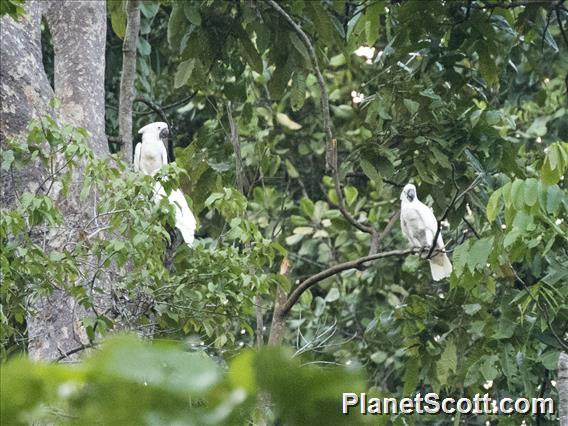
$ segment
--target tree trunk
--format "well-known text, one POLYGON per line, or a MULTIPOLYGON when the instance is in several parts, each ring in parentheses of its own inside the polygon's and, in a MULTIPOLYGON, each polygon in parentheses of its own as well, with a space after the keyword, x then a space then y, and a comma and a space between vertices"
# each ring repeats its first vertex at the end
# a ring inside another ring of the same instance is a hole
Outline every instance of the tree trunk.
POLYGON ((132 139, 132 113, 134 97, 134 82, 136 75, 136 53, 140 24, 140 19, 139 0, 127 0, 127 23, 123 45, 123 58, 122 71, 120 85, 119 110, 119 135, 122 143, 121 147, 123 160, 129 163, 132 161, 133 150, 132 139))
POLYGON ((560 426, 568 426, 568 355, 563 351, 560 355, 558 365, 558 378, 557 387, 559 398, 559 407, 558 411, 560 420, 560 426))
MULTIPOLYGON (((1 72, 2 128, 1 135, 2 145, 8 137, 24 137, 30 120, 50 112, 60 121, 86 128, 91 136, 91 147, 96 155, 101 156, 109 153, 105 134, 104 109, 104 75, 106 31, 106 4, 104 0, 92 1, 27 1, 25 5, 27 14, 19 23, 7 17, 2 19, 2 63, 1 72), (57 111, 49 111, 47 103, 54 93, 50 86, 42 64, 40 23, 42 14, 46 17, 53 39, 55 58, 55 96, 61 100, 61 108, 57 111)), ((53 360, 86 343, 88 339, 80 321, 88 313, 65 289, 55 289, 47 297, 30 296, 27 323, 30 356, 34 359, 53 360)), ((93 213, 94 196, 84 202, 79 202, 79 192, 72 189, 64 199, 57 188, 50 194, 55 200, 65 218, 65 238, 47 233, 47 250, 60 249, 70 240, 77 240, 78 224, 93 213)), ((2 191, 2 205, 13 205, 17 193, 26 190, 35 190, 47 172, 40 164, 31 165, 3 184, 2 191)), ((76 170, 73 186, 77 187, 82 177, 81 170, 76 170)))
MULTIPOLYGON (((1 105, 0 140, 3 149, 7 139, 24 135, 30 119, 39 117, 47 113, 47 102, 53 96, 53 92, 43 68, 42 59, 40 26, 42 9, 42 4, 30 1, 25 3, 27 14, 17 22, 8 17, 1 18, 0 35, 0 97, 1 105)), ((34 164, 16 174, 11 173, 3 175, 1 180, 2 184, 1 202, 3 206, 12 206, 15 200, 15 195, 25 190, 32 190, 34 181, 42 175, 39 165, 34 164)))
POLYGON ((54 81, 55 95, 61 102, 61 111, 67 121, 75 126, 82 127, 89 131, 91 138, 90 146, 96 156, 104 156, 110 154, 105 131, 105 89, 104 85, 105 71, 106 23, 106 2, 102 0, 51 0, 47 9, 46 16, 53 41, 55 61, 55 76, 54 81))

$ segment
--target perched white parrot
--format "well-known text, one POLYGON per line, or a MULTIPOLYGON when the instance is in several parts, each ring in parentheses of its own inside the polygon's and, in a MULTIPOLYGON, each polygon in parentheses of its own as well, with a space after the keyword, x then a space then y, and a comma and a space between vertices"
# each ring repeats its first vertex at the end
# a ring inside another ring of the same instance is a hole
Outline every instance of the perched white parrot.
MULTIPOLYGON (((136 145, 134 159, 134 169, 148 175, 154 176, 160 168, 168 163, 167 151, 165 145, 165 140, 169 134, 168 125, 163 122, 153 122, 141 128, 138 133, 142 133, 142 142, 136 145)), ((174 206, 175 216, 175 226, 180 232, 186 244, 191 247, 193 244, 196 227, 196 220, 188 205, 184 195, 181 190, 177 189, 172 190, 168 197, 160 182, 156 182, 154 189, 154 198, 155 202, 159 203, 161 199, 167 197, 170 204, 174 206)))
MULTIPOLYGON (((400 196, 401 202, 401 210, 400 215, 402 231, 412 246, 419 248, 430 248, 432 244, 437 231, 437 220, 430 208, 418 200, 415 186, 411 184, 407 184, 404 188, 400 196)), ((432 277, 436 282, 451 275, 452 269, 452 265, 446 253, 439 253, 432 256, 429 260, 432 277)), ((436 242, 435 249, 444 250, 444 245, 442 236, 440 231, 436 242)))
POLYGON ((136 145, 134 156, 134 165, 135 169, 141 171, 145 174, 153 176, 162 166, 168 163, 167 151, 165 145, 165 140, 168 136, 169 132, 167 124, 163 122, 153 122, 141 128, 137 133, 142 134, 142 142, 136 145))

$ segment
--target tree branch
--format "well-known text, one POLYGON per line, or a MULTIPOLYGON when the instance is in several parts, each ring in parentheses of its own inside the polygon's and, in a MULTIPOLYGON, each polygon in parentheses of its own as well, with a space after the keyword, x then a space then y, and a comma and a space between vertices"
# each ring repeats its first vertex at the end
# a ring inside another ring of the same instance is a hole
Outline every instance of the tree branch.
POLYGON ((394 225, 397 221, 399 217, 400 210, 397 210, 391 217, 382 232, 379 233, 378 230, 374 230, 371 238, 371 242, 369 251, 369 255, 377 253, 380 247, 383 240, 390 231, 394 225))
POLYGON ((293 29, 297 32, 307 49, 310 60, 314 69, 320 90, 320 96, 323 119, 323 125, 326 137, 326 168, 332 168, 331 157, 331 151, 337 148, 332 147, 333 139, 331 128, 331 124, 329 108, 329 99, 324 79, 320 70, 315 50, 309 38, 303 30, 281 6, 275 0, 267 0, 268 4, 287 20, 286 21, 293 27, 293 29))
POLYGON ((286 20, 298 34, 300 38, 308 50, 308 54, 317 79, 320 90, 320 97, 324 131, 326 136, 326 169, 331 171, 333 177, 335 190, 338 200, 337 206, 344 217, 354 226, 363 232, 372 234, 375 229, 370 226, 364 225, 357 221, 351 214, 346 207, 345 202, 340 183, 339 174, 337 148, 337 140, 333 138, 331 127, 331 123, 329 105, 329 97, 324 79, 319 66, 314 46, 307 35, 302 29, 284 9, 274 0, 267 0, 268 4, 286 19, 286 20))
POLYGON ((148 115, 154 113, 152 112, 156 112, 159 114, 163 114, 163 111, 173 108, 188 102, 195 96, 195 92, 177 101, 175 101, 170 104, 161 107, 160 110, 153 108, 152 107, 153 111, 135 112, 134 113, 135 115, 142 116, 148 115))
POLYGON ((238 128, 236 127, 232 113, 231 103, 227 102, 226 108, 230 129, 230 139, 234 150, 235 158, 236 179, 237 185, 238 190, 243 194, 245 194, 245 189, 246 177, 244 176, 242 159, 241 152, 241 148, 239 138, 238 128))
POLYGON ((422 249, 412 248, 402 250, 395 250, 368 255, 355 260, 350 261, 335 265, 307 278, 303 281, 291 292, 281 310, 281 315, 286 316, 291 309, 299 299, 304 292, 325 279, 350 269, 358 269, 366 263, 372 261, 388 257, 401 256, 418 253, 422 251, 422 249))
POLYGON ((483 8, 491 9, 498 8, 509 9, 523 6, 540 5, 544 6, 553 3, 549 0, 518 0, 520 1, 502 2, 493 3, 485 2, 481 2, 484 4, 480 7, 483 8))
POLYGON ((133 150, 132 141, 132 112, 134 93, 134 82, 136 75, 136 53, 138 37, 140 26, 140 12, 139 8, 140 4, 139 0, 128 0, 126 5, 127 21, 122 51, 123 51, 123 61, 120 85, 119 106, 119 135, 122 142, 121 146, 123 159, 129 163, 132 161, 133 150))
POLYGON ((91 344, 81 345, 61 354, 58 358, 55 359, 55 363, 63 360, 71 356, 72 355, 82 351, 96 346, 98 344, 94 343, 89 343, 91 344))

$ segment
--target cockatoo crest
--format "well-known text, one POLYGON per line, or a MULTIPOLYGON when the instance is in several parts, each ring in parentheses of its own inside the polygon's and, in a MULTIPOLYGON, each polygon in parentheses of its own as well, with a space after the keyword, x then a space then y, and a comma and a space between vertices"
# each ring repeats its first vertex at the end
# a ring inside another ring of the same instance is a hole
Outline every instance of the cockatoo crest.
POLYGON ((169 134, 169 129, 167 123, 163 122, 153 122, 139 129, 138 133, 143 135, 143 140, 145 136, 161 139, 163 141, 169 134))

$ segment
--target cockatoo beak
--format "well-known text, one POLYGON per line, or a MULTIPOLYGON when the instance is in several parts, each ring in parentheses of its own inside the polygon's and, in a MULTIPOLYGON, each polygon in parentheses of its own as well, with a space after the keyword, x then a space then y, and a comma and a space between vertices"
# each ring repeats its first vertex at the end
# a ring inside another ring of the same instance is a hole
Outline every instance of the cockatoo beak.
POLYGON ((169 131, 167 127, 163 129, 162 129, 159 134, 160 139, 163 140, 167 139, 169 135, 169 131))
POLYGON ((408 189, 406 196, 407 196, 408 201, 412 202, 415 199, 416 195, 416 194, 415 190, 411 188, 412 189, 408 189))

